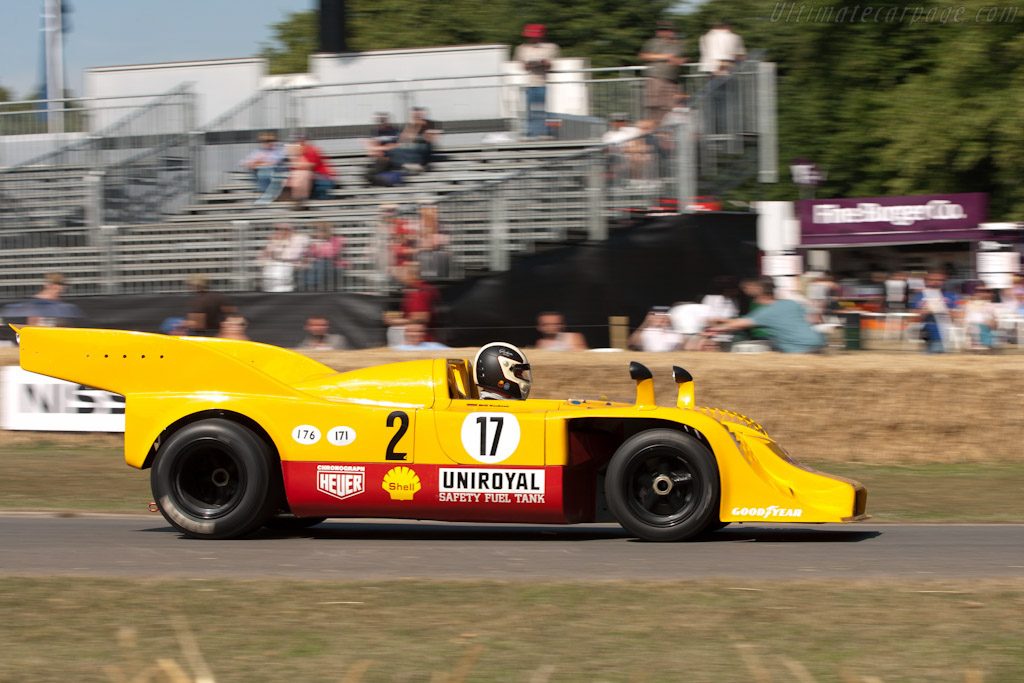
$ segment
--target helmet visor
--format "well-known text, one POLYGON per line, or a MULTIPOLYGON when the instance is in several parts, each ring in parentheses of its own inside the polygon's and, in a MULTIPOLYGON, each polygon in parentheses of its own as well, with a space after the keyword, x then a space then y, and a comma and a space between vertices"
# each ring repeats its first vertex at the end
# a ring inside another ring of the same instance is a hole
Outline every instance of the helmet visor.
POLYGON ((532 378, 530 366, 529 364, 517 364, 512 367, 513 376, 520 380, 524 380, 528 382, 532 382, 532 378))

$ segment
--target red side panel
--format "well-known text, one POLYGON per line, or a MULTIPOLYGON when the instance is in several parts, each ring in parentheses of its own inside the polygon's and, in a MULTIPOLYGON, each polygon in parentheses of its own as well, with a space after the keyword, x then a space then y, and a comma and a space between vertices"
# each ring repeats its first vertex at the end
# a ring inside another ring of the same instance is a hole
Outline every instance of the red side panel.
POLYGON ((563 467, 489 467, 406 464, 350 464, 288 461, 282 463, 286 493, 291 510, 296 516, 372 517, 477 522, 563 523, 568 521, 563 509, 563 467))

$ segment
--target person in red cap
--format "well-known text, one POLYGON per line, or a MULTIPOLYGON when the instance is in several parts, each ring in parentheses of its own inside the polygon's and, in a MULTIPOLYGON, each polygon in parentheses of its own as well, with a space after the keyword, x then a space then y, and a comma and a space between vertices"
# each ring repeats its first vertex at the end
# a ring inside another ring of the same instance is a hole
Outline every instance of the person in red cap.
POLYGON ((559 55, 559 48, 556 44, 544 41, 545 27, 541 24, 528 24, 524 27, 522 35, 527 41, 515 48, 513 59, 521 64, 526 73, 525 84, 523 89, 527 123, 526 138, 540 137, 546 134, 546 75, 559 55))

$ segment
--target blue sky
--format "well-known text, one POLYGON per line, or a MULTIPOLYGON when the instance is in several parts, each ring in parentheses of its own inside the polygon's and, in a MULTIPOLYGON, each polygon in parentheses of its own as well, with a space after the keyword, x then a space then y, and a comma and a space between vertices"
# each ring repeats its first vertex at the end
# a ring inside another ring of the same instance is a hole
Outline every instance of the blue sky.
MULTIPOLYGON (((87 67, 205 59, 249 57, 257 53, 262 42, 270 42, 270 25, 282 20, 287 12, 311 9, 319 5, 315 0, 70 0, 72 29, 65 39, 66 86, 81 95, 82 72, 87 67)), ((40 75, 40 18, 43 0, 0 0, 0 85, 11 91, 14 97, 21 99, 38 86, 40 75)))

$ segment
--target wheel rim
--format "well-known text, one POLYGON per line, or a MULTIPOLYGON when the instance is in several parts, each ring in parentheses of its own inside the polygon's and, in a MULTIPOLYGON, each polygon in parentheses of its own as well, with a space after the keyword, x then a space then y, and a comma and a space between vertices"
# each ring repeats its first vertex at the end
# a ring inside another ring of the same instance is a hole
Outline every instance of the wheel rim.
POLYGON ((665 527, 675 526, 689 517, 699 507, 701 475, 676 449, 666 446, 654 445, 641 450, 632 460, 625 473, 626 500, 631 510, 640 520, 652 526, 665 527))
POLYGON ((211 440, 203 440, 188 446, 176 460, 173 476, 175 498, 182 507, 184 512, 198 518, 212 519, 224 516, 237 506, 243 495, 245 488, 242 465, 236 455, 224 444, 211 440))

